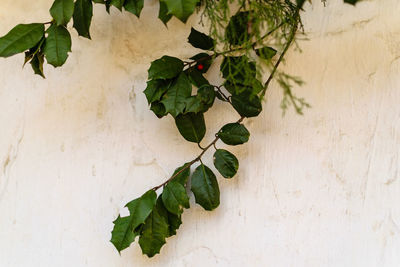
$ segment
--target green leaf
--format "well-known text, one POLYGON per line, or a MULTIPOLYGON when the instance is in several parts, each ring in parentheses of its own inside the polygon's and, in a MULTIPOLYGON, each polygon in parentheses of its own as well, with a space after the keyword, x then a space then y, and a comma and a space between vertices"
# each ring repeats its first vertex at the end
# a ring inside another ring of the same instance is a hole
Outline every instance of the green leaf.
POLYGON ((232 178, 237 172, 239 165, 239 163, 237 159, 233 154, 226 150, 220 149, 218 149, 214 154, 214 165, 223 177, 228 178, 232 178))
POLYGON ((168 8, 165 2, 161 1, 160 2, 159 13, 158 17, 166 26, 167 24, 167 22, 172 18, 172 14, 169 14, 168 12, 168 8))
POLYGON ((256 95, 252 95, 246 92, 237 95, 236 94, 232 95, 231 99, 232 105, 239 114, 244 117, 254 117, 259 115, 262 110, 262 106, 260 98, 256 95))
POLYGON ((231 18, 226 29, 225 35, 228 41, 231 45, 241 45, 248 41, 249 41, 248 25, 249 23, 249 14, 251 14, 247 11, 245 12, 240 12, 233 16, 231 18))
POLYGON ((262 47, 264 48, 256 49, 255 51, 258 56, 263 59, 268 60, 272 59, 277 53, 277 52, 278 51, 271 47, 262 47))
POLYGON ((35 74, 39 75, 44 78, 45 78, 45 76, 43 70, 44 59, 44 55, 41 51, 40 53, 35 54, 30 62, 32 68, 35 74))
POLYGON ((167 113, 164 104, 163 104, 160 102, 156 101, 151 103, 150 110, 154 112, 155 115, 159 118, 161 118, 167 115, 167 113))
POLYGON ((247 86, 253 87, 256 82, 259 82, 256 78, 256 64, 250 60, 247 56, 241 56, 237 57, 225 57, 221 65, 220 69, 222 73, 224 78, 232 85, 235 87, 238 86, 240 87, 247 86))
POLYGON ((165 208, 171 213, 178 215, 182 214, 183 210, 183 208, 188 208, 190 207, 189 200, 185 187, 181 184, 177 182, 169 182, 164 188, 162 195, 162 198, 165 208))
POLYGON ((164 206, 160 197, 159 197, 155 206, 152 212, 147 218, 145 222, 139 239, 139 243, 143 253, 147 255, 148 257, 152 257, 160 252, 161 247, 166 243, 166 238, 170 236, 169 226, 168 221, 168 213, 164 206))
POLYGON ((168 212, 168 217, 169 231, 169 235, 168 237, 175 235, 176 235, 176 230, 179 229, 180 225, 182 224, 181 215, 176 215, 172 213, 168 212))
POLYGON ((199 112, 203 113, 207 111, 213 104, 216 96, 215 92, 212 86, 208 85, 201 87, 198 91, 196 96, 191 96, 191 97, 187 99, 185 113, 199 113, 199 112))
POLYGON ((189 43, 193 46, 193 47, 198 48, 205 50, 213 50, 214 48, 214 40, 210 37, 205 34, 198 31, 193 28, 191 28, 191 32, 188 38, 189 43))
POLYGON ((34 46, 41 40, 44 35, 44 25, 39 23, 35 23, 33 24, 20 24, 16 26, 9 32, 4 36, 0 38, 0 57, 8 57, 16 54, 21 53, 34 46))
POLYGON ((187 182, 190 175, 190 165, 189 167, 185 167, 190 163, 185 163, 184 165, 178 168, 174 171, 173 176, 178 175, 171 181, 176 182, 177 182, 184 186, 185 186, 187 182), (180 174, 177 174, 178 173, 180 174))
POLYGON ((250 133, 249 132, 242 124, 238 123, 229 123, 222 127, 220 131, 219 130, 218 135, 222 141, 226 144, 231 145, 237 145, 245 143, 249 140, 250 133))
POLYGON ((130 246, 137 234, 135 230, 138 226, 145 222, 145 221, 152 211, 154 206, 156 202, 157 195, 154 190, 149 190, 139 198, 136 199, 128 203, 126 206, 129 209, 130 215, 126 217, 118 217, 114 222, 114 228, 112 232, 112 237, 111 241, 119 252, 126 248, 130 246))
POLYGON ((147 86, 145 90, 144 89, 144 94, 145 94, 149 104, 159 101, 163 95, 168 89, 169 86, 171 82, 170 80, 151 80, 147 82, 147 86))
POLYGON ((208 167, 202 164, 196 168, 192 176, 191 183, 191 189, 194 194, 196 202, 200 205, 206 210, 212 210, 219 206, 220 202, 220 193, 218 183, 214 174, 208 167))
POLYGON ((189 69, 184 72, 188 75, 191 83, 195 86, 199 88, 200 87, 204 85, 209 85, 209 83, 207 79, 203 76, 201 72, 196 69, 189 69))
POLYGON ((206 127, 203 113, 189 113, 185 114, 182 114, 176 117, 175 120, 176 125, 178 129, 181 134, 187 141, 196 143, 200 143, 204 136, 206 131, 206 127))
POLYGON ((362 0, 344 0, 344 3, 346 3, 354 5, 362 0))
POLYGON ((48 63, 56 67, 63 65, 66 61, 68 57, 68 54, 71 50, 71 37, 68 31, 65 27, 61 26, 51 25, 47 31, 48 35, 45 42, 44 51, 45 56, 48 63))
POLYGON ((63 25, 67 25, 68 21, 69 22, 73 15, 74 11, 74 1, 72 0, 55 0, 53 4, 50 9, 50 13, 51 15, 54 19, 57 25, 58 26, 63 25))
POLYGON ((181 73, 177 79, 175 79, 163 97, 161 103, 163 103, 165 107, 167 112, 171 114, 174 118, 180 114, 184 111, 186 100, 191 95, 192 87, 185 73, 181 73))
POLYGON ((137 16, 138 17, 140 17, 140 14, 144 6, 144 0, 126 0, 124 4, 124 6, 125 10, 137 16))
POLYGON ((168 11, 168 13, 173 15, 185 23, 190 15, 193 13, 199 0, 160 0, 166 4, 168 11))
POLYGON ((73 17, 73 26, 77 31, 80 37, 81 36, 86 37, 86 38, 91 39, 90 32, 90 27, 93 14, 93 5, 91 0, 76 0, 75 5, 73 17))
POLYGON ((110 3, 111 6, 114 6, 121 11, 122 11, 122 8, 124 4, 125 0, 111 0, 110 3))
POLYGON ((197 63, 193 68, 198 71, 202 73, 206 73, 210 67, 212 63, 212 56, 206 53, 199 53, 189 59, 196 60, 197 62, 197 63))
POLYGON ((118 251, 119 252, 129 247, 132 242, 134 242, 135 238, 139 235, 139 231, 136 231, 138 230, 132 228, 131 220, 132 220, 131 216, 121 217, 119 215, 115 221, 113 221, 114 227, 112 233, 112 239, 109 241, 114 244, 114 245, 118 251))
POLYGON ((178 76, 182 71, 184 66, 182 61, 176 57, 164 56, 163 57, 159 59, 152 62, 150 67, 148 71, 148 78, 151 79, 170 79, 178 76))

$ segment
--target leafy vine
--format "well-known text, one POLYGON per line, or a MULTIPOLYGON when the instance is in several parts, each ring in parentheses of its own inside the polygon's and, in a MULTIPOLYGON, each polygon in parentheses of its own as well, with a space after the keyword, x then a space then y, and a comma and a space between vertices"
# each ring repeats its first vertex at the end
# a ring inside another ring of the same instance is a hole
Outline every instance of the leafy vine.
MULTIPOLYGON (((239 161, 231 152, 217 147, 217 141, 233 146, 246 143, 251 135, 242 122, 247 118, 258 116, 262 110, 262 99, 274 78, 283 90, 284 95, 281 105, 284 110, 291 104, 300 115, 303 109, 310 106, 303 99, 295 96, 292 92, 292 84, 302 84, 301 80, 279 70, 290 47, 296 43, 296 36, 302 32, 301 12, 306 0, 263 0, 160 0, 159 19, 166 25, 171 18, 175 17, 185 23, 194 12, 200 15, 200 23, 208 26, 210 33, 206 34, 192 28, 187 41, 194 47, 204 51, 184 60, 166 55, 152 62, 148 72, 147 86, 144 92, 151 110, 159 119, 170 114, 175 120, 176 126, 185 140, 198 144, 200 151, 192 160, 177 168, 171 177, 159 185, 155 186, 138 198, 126 204, 130 215, 123 217, 119 216, 114 222, 111 241, 119 252, 129 247, 139 235, 139 244, 144 254, 151 257, 158 253, 168 237, 175 235, 182 222, 181 217, 184 210, 190 208, 188 191, 192 191, 196 202, 206 210, 213 210, 220 205, 220 191, 216 176, 210 168, 203 163, 202 159, 206 151, 214 149, 213 161, 215 169, 226 179, 234 177, 239 167, 239 161), (213 141, 202 147, 201 142, 206 132, 206 125, 204 115, 213 105, 216 99, 229 105, 238 113, 238 120, 225 125, 216 133, 213 141), (211 84, 205 76, 212 64, 218 64, 216 59, 220 59, 220 72, 225 82, 217 85, 211 84), (191 166, 199 164, 192 173, 191 166)), ((50 9, 52 21, 44 23, 20 24, 0 39, 0 57, 7 57, 20 53, 25 53, 25 64, 29 62, 35 74, 45 77, 43 67, 45 61, 55 67, 62 66, 66 61, 71 50, 71 38, 67 25, 73 18, 73 26, 80 36, 91 39, 90 28, 93 12, 93 3, 104 4, 108 13, 112 6, 129 12, 139 17, 144 5, 144 0, 55 0, 50 9)), ((347 3, 354 4, 359 0, 343 0, 347 3)))

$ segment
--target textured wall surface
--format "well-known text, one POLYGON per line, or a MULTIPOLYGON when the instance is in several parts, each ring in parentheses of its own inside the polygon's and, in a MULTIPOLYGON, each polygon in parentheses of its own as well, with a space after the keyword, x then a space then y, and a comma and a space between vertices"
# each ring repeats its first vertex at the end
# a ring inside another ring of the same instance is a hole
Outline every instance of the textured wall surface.
MULTIPOLYGON (((301 117, 289 111, 284 118, 280 109, 281 92, 273 83, 262 116, 245 122, 252 134, 249 144, 229 149, 238 155, 241 164, 239 174, 229 182, 220 179, 221 206, 213 212, 206 212, 192 202, 192 208, 183 215, 183 223, 176 236, 169 239, 161 254, 150 260, 142 255, 136 242, 120 256, 109 242, 112 223, 127 201, 137 197, 147 189, 160 183, 177 167, 198 153, 198 147, 183 141, 170 118, 159 120, 149 111, 143 93, 147 76, 146 71, 151 61, 165 54, 182 57, 190 56, 196 51, 185 42, 191 27, 173 19, 167 30, 157 18, 158 5, 155 0, 147 0, 140 20, 128 13, 122 15, 115 9, 108 16, 102 6, 96 6, 92 30, 92 41, 81 38, 73 31, 73 52, 63 68, 46 67, 47 80, 32 75, 31 68, 21 69, 22 55, 0 60, 0 267, 67 267, 190 266, 364 266, 400 266, 400 15, 400 2, 396 0, 365 1, 354 8, 336 0, 328 0, 326 8, 317 0, 307 7, 304 22, 308 40, 298 42, 303 52, 290 51, 285 69, 303 78, 307 83, 295 92, 313 106, 301 117)), ((48 9, 53 1, 2 0, 0 4, 0 36, 18 23, 49 21, 48 9)), ((205 116, 209 127, 205 143, 212 139, 213 135, 225 122, 237 119, 230 109, 221 104, 216 106, 205 116)), ((211 164, 209 153, 205 164, 211 164)), ((198 21, 193 17, 189 22, 194 24, 198 21)))

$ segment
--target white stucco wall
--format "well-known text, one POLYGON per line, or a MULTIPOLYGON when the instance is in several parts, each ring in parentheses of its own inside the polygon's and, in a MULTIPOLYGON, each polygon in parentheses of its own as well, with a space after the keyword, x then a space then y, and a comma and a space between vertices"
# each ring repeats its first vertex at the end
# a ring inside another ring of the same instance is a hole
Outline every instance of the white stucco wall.
MULTIPOLYGON (((161 254, 151 260, 142 255, 137 242, 119 256, 109 241, 112 223, 126 202, 161 182, 177 167, 198 153, 198 147, 182 140, 171 118, 159 120, 148 110, 143 92, 150 62, 165 54, 184 57, 197 52, 185 42, 191 27, 173 19, 168 30, 156 19, 158 6, 155 0, 148 0, 140 20, 128 13, 122 15, 114 9, 108 16, 102 6, 96 6, 92 30, 92 41, 81 38, 73 31, 73 52, 65 66, 58 69, 45 66, 46 80, 33 75, 29 66, 22 70, 22 55, 0 60, 0 267, 67 267, 188 266, 364 266, 400 266, 400 87, 400 4, 398 0, 365 1, 354 8, 336 0, 328 0, 326 9, 316 0, 313 7, 307 6, 304 21, 309 41, 301 41, 302 54, 292 50, 287 57, 286 70, 303 78, 307 83, 295 92, 313 106, 301 117, 291 111, 283 118, 279 106, 281 95, 276 84, 272 84, 262 116, 245 122, 252 134, 249 144, 229 149, 240 158, 240 172, 234 179, 227 181, 220 178, 221 206, 213 212, 206 212, 192 202, 192 208, 183 214, 183 223, 176 236, 169 239, 161 254)), ((52 0, 2 0, 0 4, 0 36, 18 23, 47 21, 52 0)), ((228 107, 218 103, 205 117, 209 126, 205 144, 225 122, 237 119, 228 107)), ((208 154, 207 164, 211 165, 211 154, 208 154)))

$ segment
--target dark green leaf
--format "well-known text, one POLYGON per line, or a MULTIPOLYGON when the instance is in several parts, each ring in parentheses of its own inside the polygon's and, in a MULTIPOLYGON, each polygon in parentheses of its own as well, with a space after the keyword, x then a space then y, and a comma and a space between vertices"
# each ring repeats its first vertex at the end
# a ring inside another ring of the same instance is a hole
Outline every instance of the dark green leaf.
POLYGON ((112 232, 112 237, 111 241, 119 252, 126 248, 130 246, 134 239, 137 234, 135 230, 138 226, 145 222, 146 218, 150 215, 156 202, 157 195, 154 190, 149 190, 139 198, 136 199, 128 203, 126 206, 129 209, 130 215, 126 217, 118 217, 114 222, 114 228, 112 232))
POLYGON ((144 94, 145 94, 149 104, 160 100, 163 95, 167 90, 171 82, 172 81, 166 80, 151 80, 147 82, 147 86, 145 90, 144 89, 144 94))
POLYGON ((35 54, 30 62, 32 68, 35 74, 40 75, 41 77, 45 78, 43 70, 44 58, 44 54, 42 53, 39 53, 35 54))
POLYGON ((176 230, 179 229, 180 225, 182 224, 181 215, 176 215, 172 213, 168 212, 168 216, 169 232, 169 236, 167 237, 171 236, 176 235, 176 230))
POLYGON ((165 107, 167 112, 170 113, 174 118, 180 114, 184 111, 186 100, 191 95, 192 87, 185 73, 181 73, 177 79, 175 79, 163 97, 162 102, 165 107))
POLYGON ((356 3, 362 1, 360 0, 344 0, 344 2, 350 4, 355 5, 356 3))
POLYGON ((239 163, 237 159, 233 154, 226 150, 220 149, 218 149, 214 154, 214 165, 223 177, 228 178, 232 178, 237 172, 239 165, 239 163))
POLYGON ((173 15, 185 23, 190 15, 194 12, 196 6, 199 1, 200 0, 160 0, 166 4, 168 11, 168 13, 173 15))
POLYGON ((163 57, 159 59, 152 62, 150 67, 148 71, 148 78, 151 79, 170 79, 178 76, 182 71, 184 66, 183 67, 183 63, 180 59, 173 57, 167 56, 163 56, 163 57))
POLYGON ((69 22, 73 15, 74 11, 74 1, 72 0, 55 0, 53 4, 50 9, 50 13, 53 18, 58 26, 62 25, 66 25, 69 22))
POLYGON ((186 191, 185 187, 181 184, 177 182, 170 182, 165 186, 162 194, 162 198, 165 208, 171 213, 178 215, 182 214, 183 210, 183 208, 188 208, 190 207, 189 202, 189 198, 186 191))
POLYGON ((262 110, 262 105, 260 100, 258 96, 256 95, 252 95, 246 92, 237 95, 236 94, 232 95, 231 99, 232 105, 239 114, 244 117, 254 117, 259 115, 262 110))
POLYGON ((160 102, 156 101, 156 102, 151 103, 151 107, 150 108, 158 118, 161 118, 167 115, 167 113, 164 105, 160 102))
POLYGON ((167 22, 172 18, 172 14, 169 14, 168 12, 168 8, 165 2, 161 1, 160 0, 160 5, 158 18, 166 25, 167 25, 167 22))
POLYGON ((86 37, 86 38, 91 39, 90 32, 90 27, 93 14, 93 5, 91 0, 76 0, 75 5, 73 17, 73 26, 77 31, 80 37, 81 36, 86 37))
POLYGON ((212 56, 211 56, 206 53, 199 53, 189 59, 196 60, 197 62, 197 64, 193 68, 202 73, 206 73, 210 67, 212 63, 212 56))
POLYGON ((215 92, 213 87, 209 85, 207 86, 208 85, 201 87, 198 91, 196 96, 191 96, 191 97, 187 99, 185 113, 199 113, 199 112, 203 113, 207 111, 213 104, 215 99, 215 92))
POLYGON ((122 11, 122 8, 124 4, 125 0, 111 0, 110 3, 111 6, 114 6, 121 11, 122 11))
POLYGON ((226 144, 231 145, 237 145, 245 143, 249 140, 250 133, 249 132, 242 124, 238 123, 229 123, 222 127, 220 131, 219 130, 218 135, 222 141, 226 144))
POLYGON ((206 210, 212 210, 219 206, 220 202, 220 193, 218 183, 214 174, 208 167, 202 164, 196 168, 192 176, 191 183, 191 189, 194 194, 196 202, 200 205, 206 210))
POLYGON ((184 186, 185 186, 187 182, 190 175, 190 167, 185 167, 190 163, 185 163, 184 165, 176 169, 174 173, 173 172, 173 176, 178 175, 171 181, 177 182, 184 186))
POLYGON ((231 18, 226 29, 226 33, 225 34, 228 41, 231 45, 241 45, 248 41, 249 41, 248 27, 249 21, 249 15, 250 13, 246 11, 247 12, 240 12, 233 16, 231 18))
POLYGON ((189 69, 184 72, 188 75, 191 83, 195 86, 199 88, 200 87, 204 85, 209 85, 209 83, 207 79, 203 76, 201 72, 196 69, 189 69))
POLYGON ((255 51, 258 56, 263 59, 269 60, 273 58, 276 54, 277 52, 278 51, 273 48, 269 47, 262 47, 264 48, 256 49, 255 51))
POLYGON ((21 53, 34 46, 41 40, 44 35, 44 25, 39 23, 35 23, 33 24, 20 24, 16 26, 9 32, 4 36, 0 38, 0 57, 8 57, 16 54, 21 53))
POLYGON ((144 6, 144 0, 126 0, 124 4, 124 6, 125 10, 137 16, 138 17, 140 17, 140 14, 144 6))
POLYGON ((210 37, 205 34, 198 31, 193 28, 191 28, 191 32, 188 39, 189 42, 193 47, 198 48, 205 50, 213 50, 214 46, 214 40, 210 37))
POLYGON ((48 35, 45 42, 44 51, 45 56, 48 63, 56 67, 63 65, 68 57, 68 54, 71 50, 71 37, 68 31, 65 27, 61 26, 52 25, 47 31, 48 35))
POLYGON ((152 212, 147 218, 145 222, 139 239, 139 243, 143 253, 147 255, 148 257, 152 257, 160 252, 161 247, 166 243, 165 239, 170 236, 170 233, 168 221, 168 212, 165 208, 160 197, 159 197, 155 206, 152 212))
POLYGON ((175 121, 178 129, 181 134, 187 141, 196 143, 200 143, 204 136, 206 131, 206 127, 203 113, 188 113, 186 114, 182 114, 176 117, 175 121))

